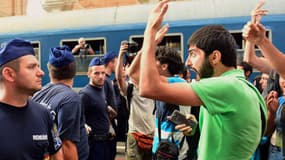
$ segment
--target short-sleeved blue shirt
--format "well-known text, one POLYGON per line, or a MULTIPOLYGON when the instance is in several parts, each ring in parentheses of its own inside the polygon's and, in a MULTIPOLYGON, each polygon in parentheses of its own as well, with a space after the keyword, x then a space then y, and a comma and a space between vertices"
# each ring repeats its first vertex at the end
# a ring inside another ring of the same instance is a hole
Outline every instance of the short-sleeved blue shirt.
POLYGON ((49 154, 53 154, 57 152, 61 147, 62 143, 57 135, 56 130, 54 130, 51 116, 46 108, 39 104, 29 100, 26 106, 20 108, 13 106, 0 102, 0 123, 1 121, 0 130, 0 159, 5 160, 21 160, 25 159, 34 160, 38 160, 42 159, 49 154))
POLYGON ((87 159, 89 150, 88 139, 85 127, 85 122, 84 115, 81 110, 81 103, 79 95, 74 91, 70 87, 60 83, 56 84, 49 83, 43 87, 41 91, 37 92, 32 99, 37 102, 42 104, 47 107, 50 111, 58 128, 59 137, 63 140, 70 140, 76 143, 79 159, 87 159))

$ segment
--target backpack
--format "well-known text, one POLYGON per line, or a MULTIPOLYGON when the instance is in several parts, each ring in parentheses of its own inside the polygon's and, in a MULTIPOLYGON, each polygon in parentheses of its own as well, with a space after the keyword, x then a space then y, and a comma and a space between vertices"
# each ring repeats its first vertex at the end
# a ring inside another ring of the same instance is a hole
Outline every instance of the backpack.
MULTIPOLYGON (((157 160, 178 160, 179 155, 179 151, 182 147, 185 139, 185 135, 182 139, 179 147, 175 144, 173 135, 171 135, 171 141, 167 140, 162 140, 161 137, 161 122, 166 116, 166 112, 165 110, 162 114, 158 112, 157 111, 158 119, 158 132, 159 144, 157 150, 154 155, 154 159, 157 160)), ((172 104, 166 103, 165 105, 171 113, 175 111, 173 110, 179 110, 179 105, 172 104)), ((156 101, 155 103, 155 109, 156 107, 156 101)))
MULTIPOLYGON (((154 155, 154 160, 178 160, 179 153, 179 149, 177 145, 175 144, 173 134, 171 137, 171 142, 167 140, 166 141, 162 141, 161 138, 161 121, 163 116, 159 115, 158 116, 158 130, 159 144, 157 150, 154 155)), ((181 145, 180 149, 182 147, 181 145)))

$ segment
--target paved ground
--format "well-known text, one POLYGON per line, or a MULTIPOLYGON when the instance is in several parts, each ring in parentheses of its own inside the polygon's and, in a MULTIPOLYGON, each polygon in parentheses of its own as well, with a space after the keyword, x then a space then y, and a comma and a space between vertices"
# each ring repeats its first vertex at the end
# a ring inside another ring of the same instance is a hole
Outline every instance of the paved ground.
POLYGON ((123 142, 117 142, 117 154, 115 160, 125 160, 125 143, 123 142))

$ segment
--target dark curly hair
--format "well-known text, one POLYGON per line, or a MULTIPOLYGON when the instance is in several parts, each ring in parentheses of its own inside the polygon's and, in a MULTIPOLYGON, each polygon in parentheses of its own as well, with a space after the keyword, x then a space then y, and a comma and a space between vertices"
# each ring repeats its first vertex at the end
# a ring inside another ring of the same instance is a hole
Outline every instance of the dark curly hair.
POLYGON ((204 51, 206 55, 206 57, 210 55, 214 50, 217 50, 221 52, 221 62, 226 66, 230 67, 234 66, 236 68, 237 55, 236 48, 236 42, 234 38, 223 26, 219 25, 209 25, 211 26, 206 26, 194 32, 188 41, 188 49, 190 45, 193 45, 204 51))
POLYGON ((181 55, 176 49, 167 47, 165 46, 158 46, 156 50, 156 59, 162 64, 168 64, 168 70, 171 75, 175 75, 176 74, 181 73, 181 72, 183 68, 183 64, 182 60, 181 55))

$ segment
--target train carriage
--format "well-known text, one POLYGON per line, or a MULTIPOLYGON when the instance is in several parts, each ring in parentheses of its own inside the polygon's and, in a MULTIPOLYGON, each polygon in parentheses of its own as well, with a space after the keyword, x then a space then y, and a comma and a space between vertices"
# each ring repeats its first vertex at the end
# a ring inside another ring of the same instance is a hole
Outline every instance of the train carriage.
MULTIPOLYGON (((1 43, 9 39, 16 38, 23 38, 32 41, 35 50, 43 70, 47 73, 47 67, 49 48, 61 45, 67 45, 72 49, 77 43, 78 38, 84 37, 91 46, 95 52, 96 55, 76 56, 77 66, 77 72, 74 83, 74 88, 81 88, 89 82, 86 73, 89 62, 94 56, 102 56, 108 51, 119 51, 121 41, 125 40, 137 42, 141 46, 142 44, 144 31, 148 14, 155 4, 143 4, 139 5, 125 6, 72 11, 68 11, 57 13, 49 13, 45 15, 30 17, 32 16, 21 16, 0 18, 0 41, 1 43)), ((238 59, 240 62, 244 49, 244 41, 242 37, 242 30, 243 26, 250 18, 249 14, 251 10, 257 4, 258 0, 250 0, 252 1, 242 0, 238 1, 232 0, 192 0, 190 1, 180 1, 170 2, 168 12, 163 23, 169 23, 170 29, 161 44, 173 47, 180 51, 181 55, 184 60, 187 58, 187 41, 191 34, 197 29, 205 25, 218 24, 222 25, 230 31, 235 38, 237 43, 237 49, 239 54, 238 59)), ((281 51, 285 52, 285 47, 282 43, 284 42, 285 30, 283 29, 285 25, 285 1, 275 0, 271 0, 266 2, 264 7, 270 10, 269 14, 262 19, 262 23, 267 27, 267 36, 281 51)), ((48 73, 43 77, 43 84, 49 82, 48 73)))

